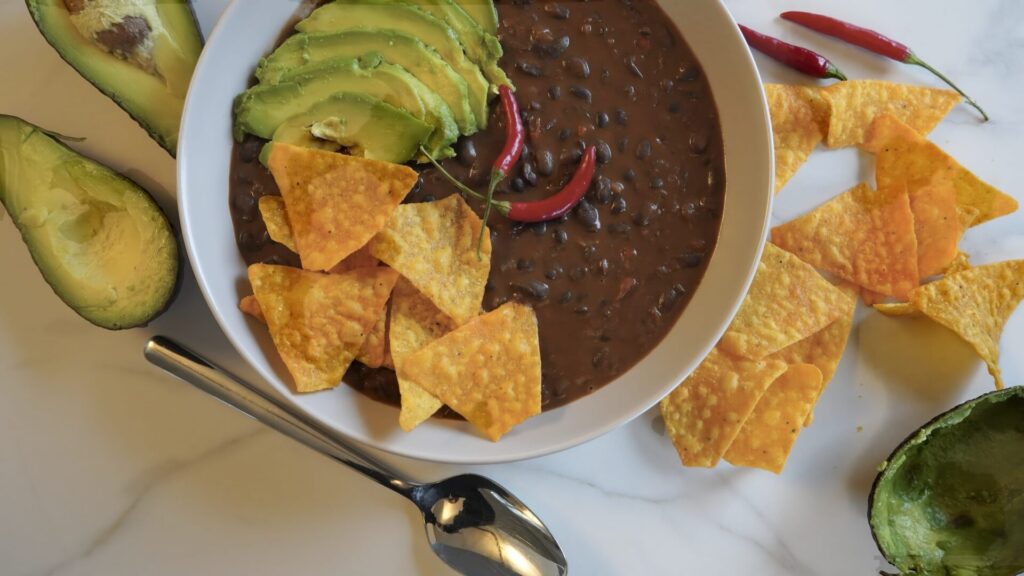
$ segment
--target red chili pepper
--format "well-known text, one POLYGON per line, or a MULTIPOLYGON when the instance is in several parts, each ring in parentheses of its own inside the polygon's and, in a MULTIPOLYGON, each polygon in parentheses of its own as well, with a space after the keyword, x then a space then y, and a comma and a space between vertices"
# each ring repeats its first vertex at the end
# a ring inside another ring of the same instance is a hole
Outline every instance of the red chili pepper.
POLYGON ((972 106, 979 111, 985 120, 989 120, 987 113, 971 98, 943 74, 922 60, 907 46, 873 30, 854 25, 831 17, 813 13, 797 11, 788 11, 779 15, 784 19, 855 45, 875 53, 906 64, 916 65, 925 68, 959 93, 972 106))
POLYGON ((738 25, 749 46, 786 65, 805 74, 818 78, 835 78, 841 80, 847 80, 846 76, 824 56, 812 51, 755 31, 743 25, 738 25))
POLYGON ((525 142, 525 133, 520 114, 518 103, 509 85, 500 85, 499 90, 499 96, 504 109, 506 137, 505 146, 493 165, 486 197, 483 221, 478 242, 478 256, 483 240, 493 203, 493 195, 498 184, 508 176, 515 164, 519 161, 525 142))

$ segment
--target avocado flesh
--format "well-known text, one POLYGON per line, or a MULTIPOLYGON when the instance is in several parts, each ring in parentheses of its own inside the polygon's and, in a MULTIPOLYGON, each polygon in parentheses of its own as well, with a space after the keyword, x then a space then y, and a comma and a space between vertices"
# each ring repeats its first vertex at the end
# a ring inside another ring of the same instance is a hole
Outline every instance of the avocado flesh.
POLYGON ((492 0, 455 0, 458 5, 479 25, 484 32, 496 37, 498 34, 498 24, 499 20, 496 8, 492 0))
POLYGON ((872 492, 870 522, 877 543, 887 560, 906 574, 1001 576, 1011 576, 1024 572, 1024 388, 1016 387, 988 394, 954 408, 923 427, 897 449, 883 465, 872 492))
POLYGON ((279 84, 255 86, 242 95, 236 103, 236 136, 240 137, 245 132, 270 140, 278 127, 290 118, 303 113, 322 100, 336 93, 362 93, 404 110, 433 126, 434 130, 427 147, 433 156, 448 157, 452 155, 450 146, 458 137, 459 131, 451 110, 437 94, 400 67, 383 62, 378 58, 326 60, 301 67, 283 76, 279 84))
POLYGON ((272 144, 285 143, 299 146, 336 151, 344 146, 351 155, 401 164, 407 163, 417 155, 420 147, 433 131, 433 127, 419 120, 402 110, 362 94, 339 93, 323 100, 304 113, 288 120, 275 131, 272 141, 265 146, 261 159, 264 164, 272 144))
POLYGON ((332 3, 321 6, 295 26, 298 31, 308 33, 340 33, 355 29, 368 29, 397 32, 417 38, 438 53, 467 83, 471 108, 480 129, 486 128, 489 115, 488 103, 490 85, 478 66, 467 58, 462 46, 455 34, 447 24, 412 6, 404 4, 357 4, 347 5, 332 3))
POLYGON ((202 48, 202 39, 188 0, 165 0, 153 5, 152 1, 136 0, 138 5, 152 8, 149 13, 158 15, 159 23, 151 23, 153 71, 148 71, 137 64, 113 55, 91 39, 83 36, 72 20, 63 0, 26 0, 29 10, 42 35, 74 69, 122 108, 147 131, 149 135, 174 157, 176 151, 179 126, 190 79, 202 48))
POLYGON ((76 153, 37 127, 12 116, 0 116, 0 201, 16 226, 44 278, 66 304, 90 322, 107 329, 121 329, 143 325, 167 308, 177 285, 179 262, 177 243, 167 219, 147 192, 131 181, 106 167, 76 153))
POLYGON ((396 32, 364 29, 347 31, 335 34, 310 34, 300 33, 292 36, 261 62, 255 76, 264 84, 277 84, 282 76, 304 65, 322 62, 330 59, 357 58, 378 53, 385 62, 400 66, 438 94, 450 108, 461 133, 467 135, 475 133, 477 129, 477 121, 471 108, 466 82, 433 50, 414 37, 396 32))

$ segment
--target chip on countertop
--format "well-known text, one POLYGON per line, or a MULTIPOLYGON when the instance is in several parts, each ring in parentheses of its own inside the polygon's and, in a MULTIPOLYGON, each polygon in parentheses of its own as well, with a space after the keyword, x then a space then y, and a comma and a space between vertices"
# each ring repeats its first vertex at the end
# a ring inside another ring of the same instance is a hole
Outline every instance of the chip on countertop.
POLYGON ((924 314, 955 332, 975 348, 981 358, 986 362, 989 371, 995 379, 997 388, 1001 389, 1003 385, 999 364, 999 341, 1006 322, 1024 297, 1024 260, 1012 260, 972 268, 946 276, 939 280, 920 287, 911 294, 910 303, 924 314))
POLYGON ((459 324, 463 324, 479 314, 490 269, 491 244, 489 234, 485 234, 479 257, 476 250, 482 224, 480 219, 459 195, 454 194, 440 201, 400 205, 385 227, 370 243, 369 249, 373 255, 396 270, 442 311, 459 324))
POLYGON ((807 86, 772 84, 764 85, 771 117, 775 155, 775 178, 774 191, 776 195, 806 161, 812 151, 823 139, 825 135, 819 122, 822 98, 820 88, 807 86))
POLYGON ((915 316, 919 316, 921 312, 909 302, 880 302, 872 305, 874 309, 886 316, 892 317, 915 316))
POLYGON ((918 273, 921 278, 927 278, 941 272, 947 268, 958 253, 958 244, 964 230, 960 222, 960 215, 957 210, 955 190, 952 182, 941 178, 935 178, 930 184, 908 192, 917 243, 918 263, 918 273))
MULTIPOLYGON (((392 309, 390 333, 390 348, 394 365, 398 368, 406 358, 455 328, 455 323, 405 279, 400 278, 395 287, 392 297, 392 309)), ((403 430, 410 431, 429 418, 443 405, 441 401, 418 385, 401 376, 401 372, 396 370, 401 398, 401 408, 399 423, 403 430)))
POLYGON ((249 278, 277 350, 292 376, 297 392, 311 392, 336 387, 365 341, 372 326, 376 323, 398 277, 398 273, 383 267, 358 269, 344 274, 326 274, 282 266, 255 264, 249 267, 249 278))
POLYGON ((823 386, 822 372, 813 364, 793 364, 773 382, 757 403, 751 415, 745 422, 724 456, 727 461, 736 466, 760 468, 777 474, 781 473, 806 419, 810 414, 823 386))
POLYGON ((765 247, 753 281, 747 295, 729 328, 719 343, 724 351, 747 358, 760 359, 804 339, 829 325, 846 311, 848 298, 841 290, 826 280, 812 267, 794 255, 768 242, 765 247))
POLYGON ((961 101, 961 96, 952 90, 871 80, 852 80, 834 84, 823 90, 823 98, 829 103, 831 111, 829 129, 826 135, 827 147, 834 148, 858 145, 864 142, 865 135, 877 115, 892 114, 925 136, 961 101))
POLYGON ((981 180, 941 149, 898 118, 892 115, 886 114, 874 119, 862 147, 876 156, 876 183, 879 188, 884 188, 895 181, 905 181, 911 194, 916 190, 930 184, 936 179, 951 181, 955 189, 956 202, 959 207, 978 211, 969 224, 974 226, 1018 210, 1018 201, 981 180))
POLYGON ((812 265, 857 285, 885 295, 905 299, 911 290, 919 284, 917 264, 917 245, 909 199, 905 189, 899 186, 873 191, 865 184, 860 184, 800 217, 772 229, 772 241, 780 247, 793 253, 812 265))
POLYGON ((687 379, 660 403, 660 409, 669 435, 683 464, 692 467, 714 467, 725 453, 767 389, 789 367, 785 362, 772 358, 753 360, 735 357, 716 347, 687 379))
POLYGON ((285 206, 282 196, 266 195, 259 198, 258 206, 269 236, 273 241, 283 245, 293 252, 297 252, 297 250, 285 206))
POLYGON ((392 214, 418 180, 418 174, 409 167, 331 152, 283 144, 274 144, 268 159, 268 165, 284 200, 296 247, 304 268, 312 270, 328 270, 362 247, 385 225, 392 214))
POLYGON ((822 372, 823 390, 832 379, 844 353, 853 324, 856 308, 856 293, 852 287, 839 287, 846 297, 842 305, 840 316, 825 328, 773 354, 771 358, 780 360, 790 365, 799 364, 813 364, 822 372))
POLYGON ((511 301, 488 313, 478 316, 397 363, 399 377, 420 386, 466 419, 492 441, 496 441, 516 425, 541 412, 541 365, 536 316, 532 308, 511 301))

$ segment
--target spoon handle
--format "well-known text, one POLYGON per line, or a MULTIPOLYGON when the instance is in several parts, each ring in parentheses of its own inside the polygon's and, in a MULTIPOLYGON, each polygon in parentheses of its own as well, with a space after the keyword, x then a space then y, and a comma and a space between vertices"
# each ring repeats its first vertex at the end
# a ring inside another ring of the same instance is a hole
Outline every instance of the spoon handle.
POLYGON ((403 479, 391 469, 355 448, 342 438, 292 407, 233 375, 166 337, 155 336, 145 344, 144 355, 149 362, 207 393, 235 409, 322 454, 363 474, 384 486, 408 498, 417 484, 403 479))

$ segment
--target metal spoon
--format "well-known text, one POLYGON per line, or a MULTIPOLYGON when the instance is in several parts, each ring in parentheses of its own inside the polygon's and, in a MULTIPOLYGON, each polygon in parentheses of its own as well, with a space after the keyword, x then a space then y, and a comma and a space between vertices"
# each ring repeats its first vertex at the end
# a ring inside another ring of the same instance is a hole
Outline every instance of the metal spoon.
POLYGON ((452 568, 464 575, 529 576, 562 576, 567 574, 567 561, 550 531, 527 506, 501 486, 484 477, 470 474, 456 476, 434 483, 413 483, 356 449, 340 436, 311 419, 167 338, 158 335, 147 342, 144 353, 148 361, 249 416, 334 460, 352 468, 413 502, 423 512, 427 537, 435 554, 452 568))

